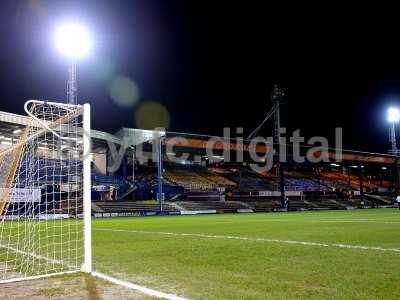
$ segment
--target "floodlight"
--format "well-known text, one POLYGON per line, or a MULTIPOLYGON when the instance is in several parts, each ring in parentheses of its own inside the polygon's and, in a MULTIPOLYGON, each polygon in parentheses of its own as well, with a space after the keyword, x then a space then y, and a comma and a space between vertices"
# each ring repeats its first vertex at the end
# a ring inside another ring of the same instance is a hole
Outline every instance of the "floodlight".
POLYGON ((62 54, 72 59, 77 59, 81 58, 85 56, 89 53, 92 43, 90 34, 86 28, 80 24, 74 23, 67 23, 62 25, 56 30, 55 37, 55 41, 56 47, 60 52, 62 54))
POLYGON ((399 109, 394 107, 390 107, 388 110, 387 120, 391 123, 396 123, 400 121, 400 113, 399 109))

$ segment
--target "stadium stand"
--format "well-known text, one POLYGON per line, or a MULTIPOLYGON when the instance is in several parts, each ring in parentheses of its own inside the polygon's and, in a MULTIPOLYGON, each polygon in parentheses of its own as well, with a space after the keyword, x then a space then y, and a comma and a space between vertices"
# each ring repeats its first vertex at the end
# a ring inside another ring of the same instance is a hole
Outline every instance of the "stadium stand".
POLYGON ((210 181, 204 177, 194 172, 187 170, 171 170, 164 173, 164 180, 171 182, 173 184, 181 186, 188 190, 210 190, 216 188, 218 185, 210 181))
MULTIPOLYGON (((344 174, 338 171, 325 171, 321 173, 321 178, 323 183, 328 186, 332 188, 339 189, 347 189, 352 188, 350 189, 356 190, 360 188, 360 181, 359 177, 353 174, 347 175, 349 174, 344 174)), ((378 189, 388 189, 391 185, 389 181, 385 180, 379 180, 370 176, 364 176, 363 181, 363 187, 368 191, 374 191, 378 189)))
MULTIPOLYGON (((265 212, 282 210, 279 189, 279 179, 276 175, 274 169, 267 173, 260 174, 243 165, 222 165, 206 167, 192 164, 186 165, 169 164, 163 174, 163 190, 166 198, 164 213, 180 213, 191 212, 214 213, 246 211, 265 212)), ((354 175, 350 176, 351 185, 349 188, 349 177, 340 172, 327 169, 321 172, 318 179, 314 170, 297 168, 293 170, 285 170, 285 188, 289 202, 287 210, 292 211, 331 209, 344 209, 362 207, 377 207, 391 205, 393 200, 388 196, 366 193, 370 190, 364 190, 364 201, 360 202, 359 177, 354 175)), ((117 213, 131 212, 140 214, 150 212, 156 212, 159 207, 156 201, 157 181, 154 167, 142 167, 136 172, 134 198, 129 201, 110 201, 94 202, 93 211, 117 213)), ((130 183, 118 176, 106 176, 94 175, 94 182, 116 186, 120 189, 130 183)), ((375 187, 377 182, 371 178, 364 183, 366 187, 375 187)))
POLYGON ((188 211, 201 211, 214 210, 218 213, 219 212, 237 212, 237 210, 244 209, 248 209, 249 207, 240 202, 236 201, 180 201, 176 203, 185 210, 188 211))
POLYGON ((312 209, 342 209, 346 208, 341 205, 341 204, 334 200, 311 200, 306 202, 309 202, 307 203, 313 206, 312 209))
MULTIPOLYGON (((92 207, 94 213, 102 213, 106 212, 113 213, 124 213, 128 212, 139 213, 154 212, 158 210, 158 203, 155 201, 116 201, 112 202, 96 202, 92 207)), ((173 206, 166 202, 163 208, 166 213, 175 213, 180 212, 173 206)))
MULTIPOLYGON (((222 168, 218 173, 228 179, 232 182, 236 182, 236 187, 243 191, 269 190, 278 190, 278 185, 275 180, 271 179, 270 177, 264 176, 252 170, 248 167, 244 166, 234 166, 236 167, 222 168)), ((214 167, 213 172, 217 173, 216 169, 214 167)))
POLYGON ((212 169, 209 170, 205 168, 175 168, 169 170, 164 173, 164 180, 172 184, 181 186, 188 190, 211 190, 223 186, 234 186, 236 183, 218 174, 213 172, 212 169))
POLYGON ((266 200, 264 201, 246 201, 245 203, 255 212, 270 212, 280 207, 280 202, 278 201, 270 200, 266 200))
MULTIPOLYGON (((260 174, 255 172, 248 166, 241 164, 216 164, 208 166, 190 163, 184 164, 166 163, 163 175, 163 191, 165 195, 164 213, 206 212, 213 213, 246 211, 265 212, 282 210, 279 187, 280 182, 275 170, 260 174)), ((349 176, 339 171, 326 168, 321 170, 318 177, 314 169, 298 166, 285 170, 284 179, 285 188, 289 202, 287 210, 293 211, 329 209, 343 209, 363 207, 378 207, 392 205, 391 194, 370 193, 391 185, 384 180, 377 181, 375 177, 366 174, 364 184, 364 202, 360 201, 360 178, 353 174, 349 176)), ((111 175, 107 176, 96 173, 92 173, 92 179, 95 185, 99 185, 116 188, 118 196, 113 199, 103 199, 94 196, 93 210, 97 213, 121 213, 144 214, 158 211, 159 207, 156 202, 157 184, 156 169, 153 164, 144 164, 137 167, 135 171, 135 183, 118 175, 111 175), (128 192, 128 197, 121 197, 128 192)))

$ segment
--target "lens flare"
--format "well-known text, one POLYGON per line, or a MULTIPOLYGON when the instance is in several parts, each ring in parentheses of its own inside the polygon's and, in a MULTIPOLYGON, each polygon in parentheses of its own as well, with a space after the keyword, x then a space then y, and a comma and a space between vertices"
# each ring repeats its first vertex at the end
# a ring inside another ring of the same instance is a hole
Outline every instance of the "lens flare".
POLYGON ((153 129, 161 127, 167 129, 170 124, 170 115, 167 109, 161 104, 157 102, 151 101, 147 101, 140 106, 135 113, 136 127, 144 129, 153 129))
POLYGON ((138 102, 139 98, 139 90, 135 82, 129 78, 123 76, 119 76, 114 79, 111 84, 110 89, 110 96, 116 104, 122 107, 132 107, 138 102))

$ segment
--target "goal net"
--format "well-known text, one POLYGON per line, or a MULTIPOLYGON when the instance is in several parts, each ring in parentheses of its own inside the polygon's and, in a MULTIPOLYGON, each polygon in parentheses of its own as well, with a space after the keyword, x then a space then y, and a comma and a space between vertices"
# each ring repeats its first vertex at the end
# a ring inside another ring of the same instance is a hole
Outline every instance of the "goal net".
MULTIPOLYGON (((84 245, 90 243, 90 236, 84 239, 84 222, 90 226, 90 207, 88 219, 84 221, 83 214, 84 198, 90 198, 90 161, 86 160, 90 153, 89 135, 90 129, 88 105, 82 106, 30 100, 25 105, 25 110, 28 115, 28 124, 22 131, 18 141, 0 150, 0 282, 47 276, 54 274, 81 271, 85 261, 84 245), (89 169, 89 180, 82 175, 89 169), (89 183, 89 192, 83 187, 89 183)), ((86 211, 90 206, 90 202, 85 204, 86 211)), ((86 254, 86 263, 91 258, 86 254)))

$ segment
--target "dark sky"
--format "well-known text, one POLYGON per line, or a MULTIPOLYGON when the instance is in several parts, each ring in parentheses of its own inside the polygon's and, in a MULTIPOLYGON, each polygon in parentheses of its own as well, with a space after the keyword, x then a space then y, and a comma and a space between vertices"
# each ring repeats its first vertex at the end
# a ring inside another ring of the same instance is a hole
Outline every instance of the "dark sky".
MULTIPOLYGON (((269 94, 274 83, 278 83, 287 90, 287 98, 283 110, 283 124, 292 129, 300 128, 306 137, 321 135, 332 138, 336 126, 343 126, 344 146, 349 149, 383 152, 388 148, 385 114, 388 105, 400 99, 400 75, 399 22, 397 16, 389 14, 396 9, 387 7, 383 9, 358 7, 266 5, 259 1, 175 1, 169 0, 117 1, 26 1, 1 1, 0 24, 0 110, 21 113, 23 104, 28 99, 65 100, 67 61, 56 52, 52 43, 54 29, 62 20, 77 19, 91 28, 95 43, 92 54, 79 63, 79 101, 88 100, 92 103, 93 128, 114 132, 121 127, 136 127, 134 113, 140 105, 150 100, 160 103, 169 111, 171 121, 169 130, 220 135, 223 127, 243 126, 247 134, 262 120, 270 105, 269 94), (135 81, 140 89, 140 101, 134 107, 119 107, 110 97, 110 84, 117 76, 125 76, 135 81)), ((267 128, 262 134, 270 134, 267 128)))

